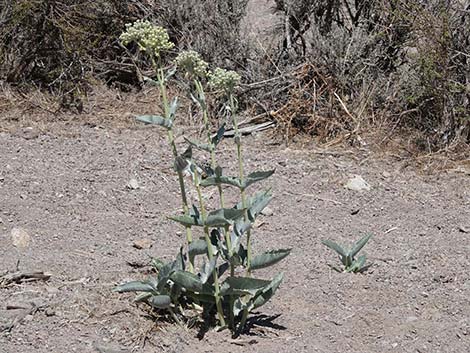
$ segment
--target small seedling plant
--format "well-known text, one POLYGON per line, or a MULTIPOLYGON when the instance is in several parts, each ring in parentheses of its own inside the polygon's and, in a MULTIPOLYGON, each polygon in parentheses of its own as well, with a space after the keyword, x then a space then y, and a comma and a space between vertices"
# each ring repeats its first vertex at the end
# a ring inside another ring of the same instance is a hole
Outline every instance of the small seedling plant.
POLYGON ((143 115, 135 117, 140 122, 156 125, 166 130, 180 189, 182 212, 168 217, 186 229, 186 238, 173 261, 165 262, 155 258, 151 262, 157 274, 142 281, 133 281, 117 286, 116 292, 139 292, 135 302, 145 302, 162 313, 166 313, 177 323, 184 324, 195 317, 205 321, 216 318, 218 329, 229 328, 236 337, 243 331, 250 312, 263 305, 271 299, 281 284, 284 275, 280 273, 268 280, 254 277, 254 271, 276 264, 290 254, 291 249, 275 250, 252 256, 252 226, 258 216, 272 199, 270 189, 251 193, 253 185, 270 177, 275 171, 261 171, 244 174, 242 139, 237 122, 237 104, 235 92, 241 77, 235 72, 218 68, 209 72, 208 65, 196 51, 186 51, 180 52, 168 71, 163 67, 163 55, 175 46, 170 41, 166 30, 147 21, 138 21, 129 25, 120 38, 123 45, 136 44, 141 51, 147 54, 154 66, 156 78, 145 78, 148 83, 158 87, 161 95, 162 115, 143 115), (186 140, 188 146, 181 153, 176 143, 173 131, 178 109, 178 99, 168 97, 167 82, 174 77, 182 78, 186 83, 190 96, 201 112, 205 131, 205 141, 186 140), (225 125, 212 127, 206 96, 207 89, 225 103, 226 117, 235 130, 234 158, 238 166, 238 176, 225 175, 222 167, 218 164, 216 150, 224 137, 225 125), (223 190, 231 186, 239 191, 240 201, 230 206, 225 199, 223 190), (204 195, 205 190, 214 187, 218 190, 218 205, 209 205, 204 195), (210 161, 209 165, 201 165, 193 156, 194 151, 207 154, 210 161), (190 187, 197 192, 195 200, 190 200, 190 187))
POLYGON ((366 259, 366 255, 362 255, 356 258, 356 256, 363 247, 365 246, 372 236, 371 234, 365 236, 353 244, 353 246, 348 250, 346 250, 342 247, 336 243, 330 240, 323 240, 322 243, 329 248, 335 251, 339 254, 339 258, 343 266, 344 267, 342 271, 336 267, 332 266, 332 268, 339 272, 351 272, 356 273, 364 271, 368 266, 365 266, 366 259))

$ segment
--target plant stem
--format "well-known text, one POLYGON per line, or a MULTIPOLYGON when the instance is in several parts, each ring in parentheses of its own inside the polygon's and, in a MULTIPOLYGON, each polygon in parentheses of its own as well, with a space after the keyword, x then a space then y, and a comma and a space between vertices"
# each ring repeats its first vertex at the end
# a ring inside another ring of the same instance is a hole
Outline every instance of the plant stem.
MULTIPOLYGON (((207 143, 210 147, 211 166, 214 171, 217 167, 215 151, 215 147, 212 142, 211 132, 206 99, 202 84, 199 80, 195 80, 195 85, 199 98, 199 100, 203 116, 204 125, 207 135, 207 143)), ((230 275, 233 277, 235 273, 234 265, 232 260, 233 256, 233 251, 230 237, 229 226, 225 226, 223 231, 224 233, 225 242, 228 252, 229 256, 230 270, 230 275)), ((234 321, 233 306, 234 300, 232 296, 230 296, 229 303, 229 327, 233 330, 235 326, 234 321)), ((217 188, 218 190, 220 207, 223 208, 225 207, 225 202, 224 198, 222 185, 218 183, 217 188)))
MULTIPOLYGON (((239 167, 239 178, 242 185, 244 181, 243 156, 242 151, 241 135, 239 131, 238 123, 236 118, 234 97, 232 92, 229 92, 229 98, 230 112, 232 116, 233 126, 235 133, 235 141, 237 148, 237 155, 239 167)), ((251 246, 251 231, 249 228, 247 231, 247 256, 246 275, 251 277, 251 259, 252 255, 251 246)), ((242 208, 245 209, 244 216, 245 222, 248 221, 248 214, 245 189, 240 187, 241 200, 242 204, 242 208)), ((241 333, 246 323, 248 315, 248 310, 246 307, 243 311, 242 318, 237 331, 237 336, 241 333)))
MULTIPOLYGON (((168 101, 168 97, 166 89, 165 79, 163 69, 159 68, 157 70, 157 82, 158 80, 164 110, 164 114, 166 119, 170 119, 170 110, 168 101)), ((179 182, 183 213, 187 216, 189 213, 189 209, 185 185, 184 179, 182 171, 177 169, 178 178, 179 182)), ((168 128, 168 138, 175 160, 178 156, 178 153, 176 145, 172 128, 168 128)), ((188 248, 192 241, 192 232, 190 226, 186 226, 186 238, 188 248)), ((194 258, 190 257, 188 266, 189 272, 194 273, 194 258)), ((153 60, 154 65, 156 65, 155 60, 153 60)))
MULTIPOLYGON (((195 79, 195 84, 198 95, 201 108, 203 115, 204 126, 207 134, 207 143, 210 147, 211 167, 214 171, 217 166, 215 151, 215 146, 213 146, 212 141, 208 112, 204 91, 201 82, 195 79)), ((224 236, 230 259, 232 258, 233 254, 230 236, 229 229, 227 225, 224 229, 224 236)), ((222 185, 218 183, 217 187, 219 196, 220 207, 223 208, 225 207, 225 202, 224 198, 222 185)), ((230 266, 231 276, 235 275, 234 274, 234 266, 230 260, 230 266)))
MULTIPOLYGON (((230 110, 232 117, 233 125, 235 132, 235 141, 237 148, 237 154, 239 170, 239 178, 241 183, 243 184, 244 180, 243 155, 242 151, 241 134, 240 134, 235 112, 235 104, 233 94, 231 91, 229 94, 229 100, 230 110)), ((251 231, 249 228, 247 231, 247 264, 246 271, 247 275, 251 275, 251 260, 252 256, 251 241, 251 231)), ((244 214, 245 221, 248 221, 248 214, 245 189, 241 187, 240 192, 241 196, 242 206, 245 210, 245 216, 244 214)))
MULTIPOLYGON (((222 305, 220 294, 219 280, 216 265, 213 270, 212 275, 214 279, 214 294, 217 310, 220 325, 222 327, 226 326, 222 305)), ((201 217, 202 222, 205 224, 207 217, 207 213, 205 207, 204 201, 202 195, 200 183, 200 178, 197 169, 194 169, 194 181, 196 188, 200 205, 201 217)), ((204 235, 207 247, 207 254, 210 262, 214 257, 212 245, 209 232, 209 226, 204 225, 204 235)))

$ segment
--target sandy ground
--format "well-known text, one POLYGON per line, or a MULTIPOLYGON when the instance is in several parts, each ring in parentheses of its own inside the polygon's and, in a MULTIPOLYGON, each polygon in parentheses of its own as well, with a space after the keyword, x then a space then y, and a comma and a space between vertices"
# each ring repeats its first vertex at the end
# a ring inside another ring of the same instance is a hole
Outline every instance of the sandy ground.
MULTIPOLYGON (((121 129, 77 123, 47 123, 42 130, 21 128, 0 135, 0 272, 43 271, 52 274, 50 280, 0 286, 0 325, 8 324, 25 310, 7 310, 7 305, 29 307, 32 302, 39 307, 11 329, 0 334, 0 352, 240 352, 248 349, 258 352, 330 352, 348 350, 363 352, 468 352, 470 348, 470 233, 470 175, 453 172, 424 176, 407 167, 406 161, 379 160, 361 152, 287 148, 262 135, 246 138, 247 170, 276 168, 276 176, 264 184, 273 188, 272 216, 265 216, 255 235, 255 250, 293 247, 293 254, 275 268, 259 273, 268 279, 278 271, 285 272, 285 280, 275 298, 255 315, 249 333, 234 342, 227 332, 209 332, 201 339, 197 339, 197 331, 151 320, 144 309, 131 303, 132 296, 113 293, 110 289, 125 280, 145 278, 148 266, 134 268, 131 264, 146 264, 151 256, 170 258, 182 241, 179 227, 164 218, 179 209, 176 185, 164 137, 161 130, 138 126, 121 129), (336 274, 327 264, 337 264, 336 256, 320 242, 328 237, 346 245, 367 233, 373 233, 374 237, 364 250, 373 265, 366 274, 336 274), (371 191, 357 192, 346 190, 343 186, 350 176, 359 174, 373 186, 371 191), (32 241, 23 248, 12 245, 11 231, 20 227, 30 235, 32 241), (137 250, 132 243, 143 239, 151 239, 152 247, 146 250, 137 250), (141 186, 133 191, 126 186, 133 177, 141 186)), ((222 144, 220 157, 226 167, 235 168, 230 140, 222 144)))

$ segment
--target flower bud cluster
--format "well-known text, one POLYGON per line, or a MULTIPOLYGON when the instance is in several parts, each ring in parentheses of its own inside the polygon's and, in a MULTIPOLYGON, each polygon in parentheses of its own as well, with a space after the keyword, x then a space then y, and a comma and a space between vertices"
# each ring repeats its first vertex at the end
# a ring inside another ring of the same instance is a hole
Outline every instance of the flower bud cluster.
POLYGON ((138 20, 132 24, 126 24, 126 31, 120 35, 121 42, 125 45, 133 41, 139 45, 140 49, 146 51, 147 53, 159 56, 162 51, 168 50, 174 47, 174 44, 169 39, 166 29, 159 26, 153 25, 150 21, 138 20))
POLYGON ((207 71, 208 63, 203 60, 198 52, 191 50, 186 50, 188 51, 183 51, 176 57, 175 62, 178 68, 184 70, 189 75, 195 77, 203 78, 207 75, 207 71))
POLYGON ((240 81, 241 78, 239 74, 234 71, 226 70, 221 68, 217 68, 209 74, 209 85, 213 88, 219 90, 223 90, 227 92, 231 92, 240 81))

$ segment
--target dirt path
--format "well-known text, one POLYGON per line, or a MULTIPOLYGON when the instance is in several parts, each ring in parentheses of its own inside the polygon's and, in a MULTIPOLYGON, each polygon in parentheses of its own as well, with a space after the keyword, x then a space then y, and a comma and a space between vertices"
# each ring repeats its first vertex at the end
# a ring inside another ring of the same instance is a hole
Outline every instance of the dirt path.
MULTIPOLYGON (((176 189, 165 142, 159 130, 146 128, 115 129, 86 127, 77 123, 70 125, 51 124, 42 134, 27 129, 15 134, 0 132, 0 273, 15 270, 18 260, 20 270, 49 272, 52 276, 48 282, 32 282, 0 287, 0 326, 10 323, 22 310, 6 310, 7 304, 28 307, 32 301, 39 307, 9 332, 0 333, 0 351, 5 353, 28 352, 242 352, 248 349, 254 352, 470 352, 470 234, 461 231, 470 226, 470 177, 464 174, 445 174, 426 178, 406 169, 399 169, 405 164, 380 162, 366 156, 343 153, 319 154, 310 149, 301 151, 263 142, 261 138, 247 138, 248 170, 276 168, 276 177, 265 184, 273 187, 275 198, 272 204, 273 215, 265 218, 255 237, 255 249, 293 247, 293 254, 274 269, 285 273, 285 281, 274 300, 260 310, 261 318, 241 340, 234 343, 227 333, 210 332, 200 341, 196 331, 150 320, 144 311, 131 303, 132 296, 111 293, 113 286, 125 280, 145 277, 146 268, 134 268, 130 264, 146 263, 149 256, 168 257, 175 253, 180 243, 179 228, 164 218, 178 208, 176 189), (336 263, 337 258, 319 242, 328 237, 347 244, 370 231, 376 237, 364 248, 374 265, 365 275, 337 274, 326 265, 336 263), (371 191, 359 193, 343 189, 342 184, 353 174, 361 174, 373 187, 371 191), (23 250, 13 246, 10 234, 13 228, 23 228, 31 237, 31 241, 23 250), (133 241, 150 238, 154 245, 148 250, 135 249, 133 241), (138 180, 140 188, 133 190, 125 187, 132 177, 138 180)), ((231 167, 229 144, 222 145, 224 164, 231 167)), ((261 272, 262 276, 271 277, 275 272, 261 272)))

